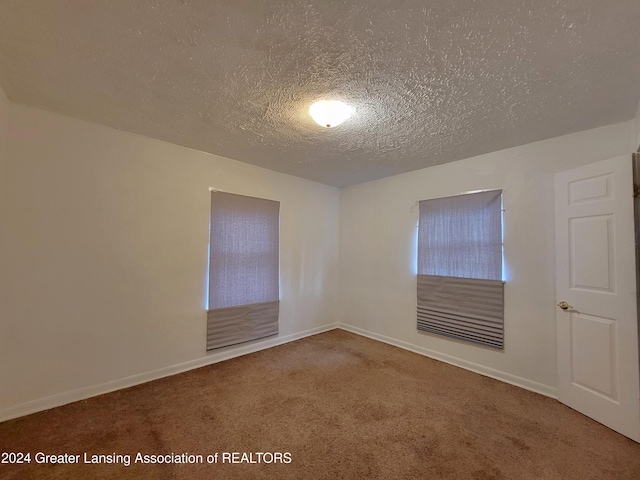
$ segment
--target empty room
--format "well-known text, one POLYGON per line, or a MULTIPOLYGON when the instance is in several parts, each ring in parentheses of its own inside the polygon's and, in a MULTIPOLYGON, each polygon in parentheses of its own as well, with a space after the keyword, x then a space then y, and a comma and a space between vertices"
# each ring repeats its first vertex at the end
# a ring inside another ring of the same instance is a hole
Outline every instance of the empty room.
POLYGON ((636 238, 640 238, 640 41, 640 3, 636 0, 447 1, 167 0, 5 0, 0 3, 0 479, 360 479, 640 479, 640 396, 636 238))

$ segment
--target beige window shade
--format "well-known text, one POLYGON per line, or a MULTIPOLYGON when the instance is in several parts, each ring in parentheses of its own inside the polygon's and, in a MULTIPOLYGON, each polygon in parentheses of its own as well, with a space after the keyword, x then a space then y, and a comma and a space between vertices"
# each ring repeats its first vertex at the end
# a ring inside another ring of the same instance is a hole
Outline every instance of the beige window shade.
POLYGON ((207 350, 218 348, 277 334, 279 310, 279 202, 245 196, 213 191, 211 197, 209 295, 207 338, 207 350))
POLYGON ((419 206, 417 304, 417 329, 424 331, 497 348, 504 348, 504 286, 502 280, 502 225, 501 190, 420 201, 419 206))

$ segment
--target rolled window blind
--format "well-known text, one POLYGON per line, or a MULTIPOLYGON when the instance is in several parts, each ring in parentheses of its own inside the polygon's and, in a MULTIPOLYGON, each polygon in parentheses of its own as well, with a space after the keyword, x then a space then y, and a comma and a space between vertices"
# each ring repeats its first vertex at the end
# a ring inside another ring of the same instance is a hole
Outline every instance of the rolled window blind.
POLYGON ((419 201, 418 262, 417 299, 417 329, 423 331, 502 349, 504 345, 504 288, 502 280, 502 232, 501 189, 479 193, 419 201))
POLYGON ((279 297, 279 202, 270 200, 214 191, 211 195, 209 288, 209 303, 207 327, 207 350, 214 349, 278 334, 279 297))

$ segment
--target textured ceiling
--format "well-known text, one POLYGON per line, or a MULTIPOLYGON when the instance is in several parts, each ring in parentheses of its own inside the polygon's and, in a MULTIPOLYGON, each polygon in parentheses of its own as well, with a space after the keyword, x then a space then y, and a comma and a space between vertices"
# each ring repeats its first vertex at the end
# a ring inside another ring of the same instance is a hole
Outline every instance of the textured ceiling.
POLYGON ((0 5, 0 82, 11 100, 340 187, 633 118, 640 96, 640 0, 476 0, 364 0, 344 1, 266 0, 158 0, 154 1, 54 0, 1 0, 0 5), (355 117, 330 131, 314 124, 307 112, 310 102, 324 98, 339 98, 356 108, 355 117))

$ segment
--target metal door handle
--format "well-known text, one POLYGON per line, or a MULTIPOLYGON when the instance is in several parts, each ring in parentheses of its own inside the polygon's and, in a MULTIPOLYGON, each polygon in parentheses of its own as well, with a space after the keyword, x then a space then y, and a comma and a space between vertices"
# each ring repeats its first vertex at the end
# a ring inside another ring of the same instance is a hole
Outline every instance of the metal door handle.
POLYGON ((565 301, 562 301, 557 304, 558 308, 559 307, 563 310, 568 312, 575 313, 580 313, 576 310, 569 304, 565 301))

